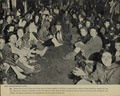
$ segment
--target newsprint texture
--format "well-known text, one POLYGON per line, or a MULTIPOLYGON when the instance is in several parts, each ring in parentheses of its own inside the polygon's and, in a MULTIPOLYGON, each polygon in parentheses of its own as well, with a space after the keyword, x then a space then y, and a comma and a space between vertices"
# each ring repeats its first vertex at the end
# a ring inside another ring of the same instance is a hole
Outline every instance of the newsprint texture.
POLYGON ((0 96, 63 96, 76 95, 81 96, 120 96, 120 57, 120 0, 0 0, 0 85, 0 96))

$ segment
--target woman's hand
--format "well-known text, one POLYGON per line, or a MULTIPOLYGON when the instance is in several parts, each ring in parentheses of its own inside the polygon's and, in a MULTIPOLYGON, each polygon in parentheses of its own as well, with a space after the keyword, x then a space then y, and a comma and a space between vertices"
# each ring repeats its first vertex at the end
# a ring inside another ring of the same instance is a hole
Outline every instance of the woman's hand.
POLYGON ((85 76, 86 74, 83 70, 77 67, 73 70, 73 74, 77 76, 85 76))

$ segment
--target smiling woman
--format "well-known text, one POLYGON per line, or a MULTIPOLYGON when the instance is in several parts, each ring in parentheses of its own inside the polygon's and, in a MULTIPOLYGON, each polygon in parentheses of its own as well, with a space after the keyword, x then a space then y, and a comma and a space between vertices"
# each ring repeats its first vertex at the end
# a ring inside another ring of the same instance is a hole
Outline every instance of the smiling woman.
POLYGON ((105 52, 104 54, 103 52, 101 59, 103 64, 108 67, 112 65, 112 56, 109 52, 105 52))
MULTIPOLYGON (((102 55, 101 59, 102 63, 97 63, 96 68, 95 72, 94 70, 90 75, 85 75, 82 77, 81 77, 82 79, 77 83, 80 84, 120 84, 120 65, 117 64, 112 62, 113 61, 112 56, 113 55, 109 52, 105 51, 102 53, 102 55)), ((81 72, 79 68, 77 68, 79 69, 75 71, 74 74, 78 76, 81 76, 81 72)))
POLYGON ((120 65, 117 64, 112 62, 113 60, 113 58, 111 57, 113 57, 111 53, 109 52, 103 52, 101 59, 102 60, 102 64, 98 63, 100 64, 97 64, 97 67, 95 71, 92 75, 93 75, 95 81, 99 80, 99 83, 106 84, 120 84, 120 65))

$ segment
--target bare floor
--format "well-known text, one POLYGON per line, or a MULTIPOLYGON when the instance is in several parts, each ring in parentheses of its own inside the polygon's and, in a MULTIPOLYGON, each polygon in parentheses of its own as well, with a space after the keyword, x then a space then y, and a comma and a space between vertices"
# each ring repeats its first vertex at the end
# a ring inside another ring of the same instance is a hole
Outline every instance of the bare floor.
POLYGON ((62 45, 64 46, 56 47, 50 47, 47 52, 43 58, 38 57, 38 62, 41 66, 41 71, 38 73, 32 75, 32 77, 31 75, 27 81, 22 81, 19 83, 26 84, 73 84, 73 80, 69 78, 70 73, 73 69, 75 65, 75 62, 71 60, 65 60, 61 58, 64 57, 67 53, 71 51, 71 49, 69 45, 62 45))

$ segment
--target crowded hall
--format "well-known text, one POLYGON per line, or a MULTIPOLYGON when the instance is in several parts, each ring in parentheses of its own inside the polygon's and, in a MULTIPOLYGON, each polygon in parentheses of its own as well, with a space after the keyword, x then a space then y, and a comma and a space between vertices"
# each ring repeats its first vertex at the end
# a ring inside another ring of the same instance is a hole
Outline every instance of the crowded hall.
POLYGON ((0 84, 61 84, 78 85, 82 85, 115 84, 120 84, 120 0, 0 0, 0 84))

